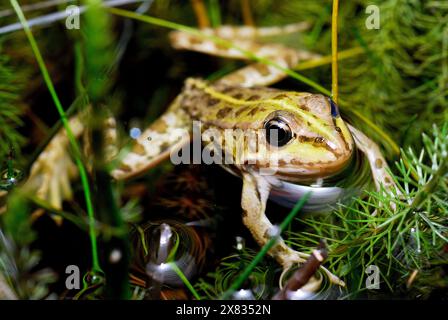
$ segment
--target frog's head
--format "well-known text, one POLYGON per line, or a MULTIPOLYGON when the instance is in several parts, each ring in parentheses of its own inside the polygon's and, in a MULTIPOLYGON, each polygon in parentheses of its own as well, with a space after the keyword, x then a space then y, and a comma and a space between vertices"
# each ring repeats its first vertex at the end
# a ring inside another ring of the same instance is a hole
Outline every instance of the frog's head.
POLYGON ((265 147, 265 152, 249 152, 245 158, 246 162, 256 159, 258 168, 273 169, 276 175, 287 180, 306 180, 334 175, 346 166, 351 158, 353 151, 353 139, 346 125, 340 116, 338 108, 332 100, 320 94, 298 93, 288 92, 282 95, 277 95, 264 100, 258 108, 264 110, 252 119, 258 129, 264 129, 258 138, 258 143, 265 147))

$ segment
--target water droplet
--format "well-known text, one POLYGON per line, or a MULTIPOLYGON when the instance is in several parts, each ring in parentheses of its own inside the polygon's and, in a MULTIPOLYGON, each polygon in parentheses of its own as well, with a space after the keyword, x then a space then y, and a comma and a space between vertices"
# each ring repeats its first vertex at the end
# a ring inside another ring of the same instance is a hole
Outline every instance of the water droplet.
POLYGON ((169 242, 173 234, 169 225, 165 223, 163 223, 160 227, 161 231, 160 236, 160 246, 166 245, 170 243, 169 242))
POLYGON ((21 181, 23 177, 23 172, 18 169, 14 169, 10 170, 8 169, 3 171, 0 175, 0 190, 9 190, 11 189, 15 186, 21 181))
POLYGON ((248 289, 240 289, 233 294, 232 298, 235 300, 256 300, 252 291, 248 289))
POLYGON ((113 249, 110 254, 109 257, 109 259, 110 263, 114 264, 119 262, 120 261, 122 257, 122 253, 121 250, 117 249, 113 249))
POLYGON ((239 251, 243 250, 245 247, 245 239, 239 236, 237 236, 236 239, 236 249, 239 251))
POLYGON ((149 276, 160 283, 175 285, 180 285, 184 284, 168 262, 175 263, 188 279, 192 277, 196 270, 196 264, 194 258, 189 254, 188 250, 185 246, 189 244, 188 234, 184 232, 184 226, 178 225, 172 225, 165 223, 161 223, 150 231, 150 238, 148 242, 151 246, 149 252, 148 261, 146 265, 146 271, 149 276))
POLYGON ((130 129, 130 135, 132 139, 136 139, 140 137, 141 133, 141 129, 136 127, 130 129))
POLYGON ((279 236, 281 232, 279 227, 275 225, 273 226, 269 229, 268 233, 270 237, 275 237, 279 236))
POLYGON ((307 300, 313 297, 314 293, 303 289, 299 289, 295 291, 288 291, 286 292, 286 296, 287 300, 307 300))
POLYGON ((324 180, 325 179, 319 178, 312 184, 311 183, 311 187, 314 187, 319 188, 323 186, 324 180))

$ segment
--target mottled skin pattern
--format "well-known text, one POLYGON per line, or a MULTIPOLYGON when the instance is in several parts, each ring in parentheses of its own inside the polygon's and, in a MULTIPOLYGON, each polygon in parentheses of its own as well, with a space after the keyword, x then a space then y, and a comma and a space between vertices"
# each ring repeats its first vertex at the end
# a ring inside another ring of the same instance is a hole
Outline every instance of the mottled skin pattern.
MULTIPOLYGON (((112 171, 112 176, 118 180, 130 178, 143 173, 191 141, 192 120, 201 121, 203 130, 214 130, 221 134, 226 129, 262 129, 271 119, 280 119, 290 128, 291 138, 286 145, 275 147, 269 146, 262 130, 256 132, 267 152, 252 152, 246 142, 236 142, 245 153, 239 154, 233 149, 228 151, 233 156, 234 163, 226 169, 242 177, 243 183, 241 204, 243 211, 243 221, 261 247, 268 242, 275 230, 265 214, 266 202, 275 179, 296 182, 304 182, 327 177, 340 172, 350 161, 355 145, 366 154, 372 170, 372 174, 378 189, 382 187, 391 192, 395 186, 387 171, 387 165, 377 145, 358 130, 345 124, 334 105, 328 98, 321 95, 277 90, 265 87, 287 76, 277 68, 259 63, 253 63, 224 77, 212 84, 199 79, 188 79, 183 90, 162 117, 145 130, 135 142, 130 152, 125 155, 116 169, 112 171), (267 181, 259 169, 273 169, 275 173, 274 180, 267 181)), ((244 50, 249 50, 257 55, 270 60, 285 68, 292 68, 300 61, 317 57, 312 53, 299 51, 276 44, 262 44, 257 41, 257 37, 298 31, 304 28, 305 24, 296 24, 287 27, 258 29, 249 27, 222 27, 218 29, 204 29, 205 33, 228 39, 244 50)), ((211 41, 180 32, 171 32, 170 37, 174 48, 191 50, 219 56, 240 59, 247 58, 240 51, 220 46, 211 41)), ((65 190, 68 183, 66 178, 55 177, 49 167, 45 173, 36 174, 46 161, 46 157, 39 157, 30 180, 34 180, 42 175, 50 181, 44 184, 45 188, 38 188, 38 195, 45 199, 53 199, 58 186, 65 190), (55 185, 48 189, 47 185, 55 185)), ((280 237, 277 243, 269 252, 286 270, 296 263, 303 262, 308 255, 291 250, 280 237)), ((338 278, 324 269, 335 283, 344 284, 338 278)), ((52 200, 52 204, 59 205, 69 189, 63 195, 59 194, 58 201, 52 200)), ((225 150, 226 146, 214 143, 225 150)))
MULTIPOLYGON (((200 120, 204 130, 213 129, 221 133, 224 129, 263 129, 265 123, 271 118, 280 117, 287 121, 293 133, 293 139, 285 146, 271 149, 261 155, 257 152, 249 152, 247 144, 240 147, 247 152, 237 157, 236 149, 226 150, 232 154, 235 164, 227 168, 233 173, 240 175, 243 179, 242 202, 243 220, 260 246, 265 245, 272 235, 273 226, 264 213, 272 182, 268 183, 258 171, 272 165, 272 155, 277 160, 275 170, 277 179, 302 182, 333 175, 340 171, 350 160, 355 142, 368 157, 377 187, 394 188, 393 181, 386 171, 387 165, 376 144, 356 129, 346 125, 337 111, 332 109, 329 99, 323 96, 308 93, 288 92, 262 87, 284 78, 285 74, 277 68, 258 63, 254 63, 211 84, 198 79, 188 79, 182 92, 164 117, 180 114, 183 120, 176 123, 173 119, 163 127, 169 132, 178 129, 187 123, 186 130, 191 130, 191 120, 200 120), (185 121, 185 115, 189 117, 189 121, 185 121)), ((281 66, 291 68, 302 59, 308 59, 313 57, 311 53, 297 51, 277 45, 265 45, 257 44, 247 37, 236 39, 235 29, 230 29, 225 32, 219 30, 214 33, 226 38, 226 34, 241 48, 250 50, 260 56, 269 58, 281 66)), ((174 48, 188 49, 230 58, 245 58, 239 51, 223 48, 210 41, 205 41, 180 32, 171 33, 174 48)), ((303 262, 307 255, 292 250, 280 239, 270 253, 287 269, 294 263, 303 262)), ((126 178, 141 172, 150 165, 151 160, 147 153, 147 162, 141 161, 142 165, 128 166, 113 171, 113 176, 118 179, 126 178)), ((155 127, 150 127, 136 145, 141 150, 146 149, 156 153, 156 145, 147 142, 155 127)), ((336 283, 343 284, 340 280, 329 274, 336 283)), ((177 143, 170 151, 180 148, 181 143, 177 143)))

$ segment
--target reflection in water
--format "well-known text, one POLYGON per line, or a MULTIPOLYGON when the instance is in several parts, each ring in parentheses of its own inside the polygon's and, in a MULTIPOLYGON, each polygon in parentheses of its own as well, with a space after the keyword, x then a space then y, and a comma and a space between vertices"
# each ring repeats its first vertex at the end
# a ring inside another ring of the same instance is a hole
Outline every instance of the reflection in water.
POLYGON ((174 220, 167 220, 159 224, 151 224, 145 231, 145 236, 149 238, 147 242, 150 246, 149 253, 146 259, 146 273, 154 280, 162 284, 178 286, 184 284, 175 271, 171 268, 170 263, 175 263, 185 276, 189 280, 196 274, 205 254, 205 247, 203 246, 199 236, 194 229, 174 220))
MULTIPOLYGON (((314 276, 312 276, 308 282, 298 290, 286 292, 286 299, 291 300, 331 300, 340 298, 342 295, 344 290, 341 286, 333 284, 328 277, 328 275, 320 269, 319 269, 314 276)), ((287 275, 284 277, 285 281, 289 279, 290 275, 298 269, 294 268, 289 270, 287 275)))
POLYGON ((337 204, 347 202, 353 197, 359 195, 371 183, 370 168, 366 159, 360 151, 356 150, 351 162, 343 171, 336 175, 323 180, 319 179, 315 181, 311 181, 305 184, 301 184, 277 180, 275 177, 266 176, 267 180, 273 185, 270 196, 271 200, 285 207, 293 207, 302 196, 311 191, 311 196, 301 211, 311 213, 324 213, 332 211, 337 204))

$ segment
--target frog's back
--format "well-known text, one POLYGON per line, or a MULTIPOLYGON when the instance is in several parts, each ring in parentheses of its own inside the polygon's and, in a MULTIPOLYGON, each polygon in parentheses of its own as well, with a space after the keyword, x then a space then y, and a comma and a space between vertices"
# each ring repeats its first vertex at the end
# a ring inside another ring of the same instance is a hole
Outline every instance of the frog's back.
POLYGON ((219 83, 215 84, 209 84, 202 80, 189 78, 186 82, 179 107, 184 109, 188 115, 189 114, 193 120, 197 120, 207 127, 212 126, 224 129, 259 129, 269 114, 279 109, 278 106, 270 105, 269 102, 275 100, 283 100, 287 98, 290 102, 299 107, 305 104, 304 99, 312 95, 307 93, 288 92, 281 90, 265 87, 244 87, 219 83))

